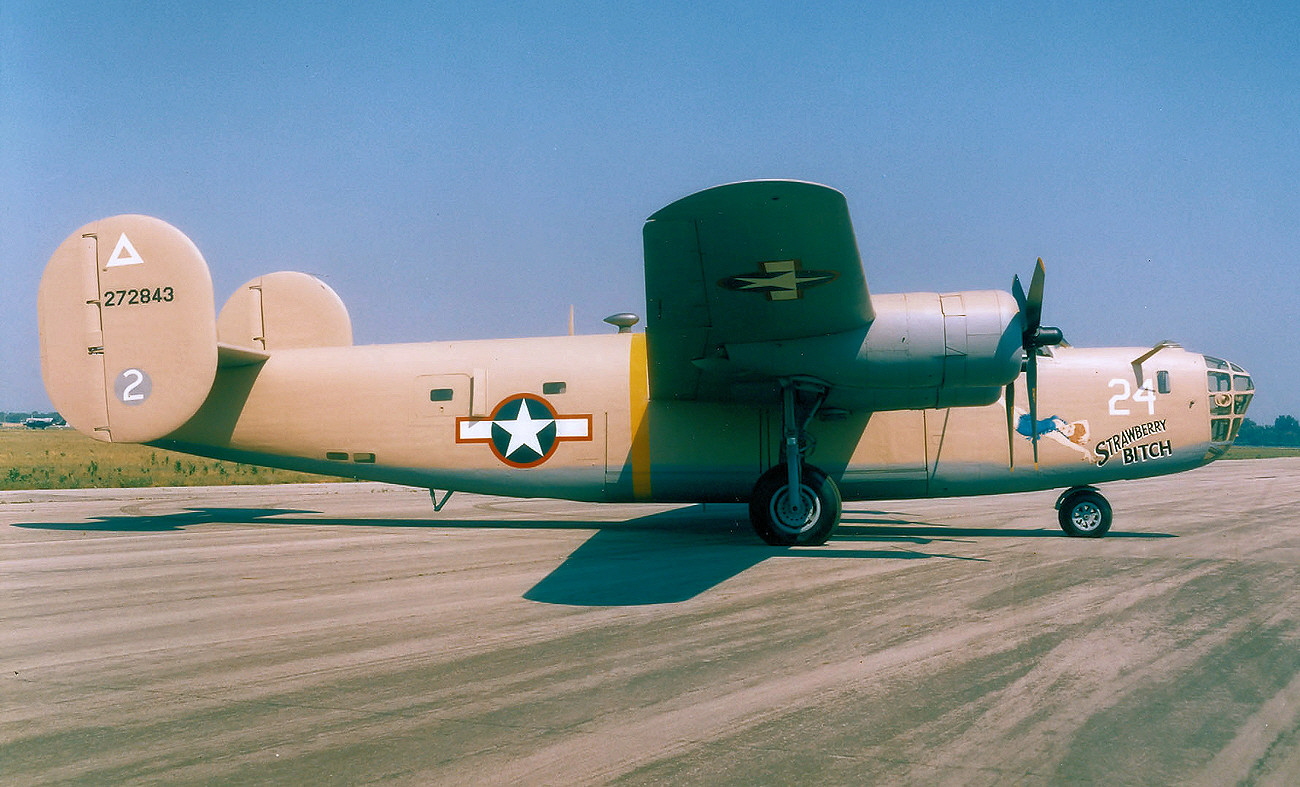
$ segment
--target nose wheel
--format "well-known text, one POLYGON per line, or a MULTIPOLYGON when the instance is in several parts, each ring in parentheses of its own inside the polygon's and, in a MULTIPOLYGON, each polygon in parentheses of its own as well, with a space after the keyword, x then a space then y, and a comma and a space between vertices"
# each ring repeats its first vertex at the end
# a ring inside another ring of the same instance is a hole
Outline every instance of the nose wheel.
POLYGON ((1080 487, 1068 490, 1059 498, 1057 504, 1059 525, 1068 536, 1099 538, 1105 535, 1111 527, 1112 511, 1108 501, 1093 487, 1080 487))

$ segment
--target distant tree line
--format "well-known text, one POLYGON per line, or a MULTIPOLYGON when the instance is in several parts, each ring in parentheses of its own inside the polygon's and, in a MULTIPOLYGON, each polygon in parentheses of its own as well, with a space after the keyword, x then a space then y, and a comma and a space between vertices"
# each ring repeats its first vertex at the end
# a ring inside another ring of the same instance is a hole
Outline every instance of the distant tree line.
POLYGON ((1248 418, 1244 419, 1236 441, 1238 445, 1300 447, 1300 424, 1295 417, 1288 415, 1277 416, 1272 426, 1260 425, 1248 418))
POLYGON ((47 418, 52 419, 55 425, 65 425, 65 421, 57 412, 21 411, 0 411, 0 423, 12 423, 21 424, 29 418, 47 418))

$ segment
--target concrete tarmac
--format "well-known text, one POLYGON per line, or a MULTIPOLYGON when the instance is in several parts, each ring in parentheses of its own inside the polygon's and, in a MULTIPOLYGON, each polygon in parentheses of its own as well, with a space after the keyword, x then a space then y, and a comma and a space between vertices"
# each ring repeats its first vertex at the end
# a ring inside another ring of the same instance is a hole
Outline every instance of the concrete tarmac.
POLYGON ((1179 476, 1106 485, 1116 524, 1105 540, 1066 538, 1057 527, 1051 492, 981 498, 846 504, 843 525, 824 548, 767 548, 750 533, 743 506, 610 506, 458 495, 437 515, 425 491, 366 484, 0 493, 0 783, 499 784, 1300 784, 1300 458, 1222 462, 1179 476))

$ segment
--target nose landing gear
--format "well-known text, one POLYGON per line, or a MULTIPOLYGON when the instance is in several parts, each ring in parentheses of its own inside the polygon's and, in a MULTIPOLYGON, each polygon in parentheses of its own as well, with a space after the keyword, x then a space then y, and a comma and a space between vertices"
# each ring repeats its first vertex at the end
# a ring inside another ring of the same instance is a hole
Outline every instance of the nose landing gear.
POLYGON ((1107 499, 1094 487, 1075 487, 1064 492, 1057 501, 1058 519, 1061 528, 1068 536, 1099 538, 1105 535, 1111 527, 1112 511, 1107 499))

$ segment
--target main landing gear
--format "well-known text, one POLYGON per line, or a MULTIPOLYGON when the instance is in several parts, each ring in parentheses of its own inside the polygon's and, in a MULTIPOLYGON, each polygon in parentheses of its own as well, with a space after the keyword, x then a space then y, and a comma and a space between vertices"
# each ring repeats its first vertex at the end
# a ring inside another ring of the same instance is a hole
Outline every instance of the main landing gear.
POLYGON ((757 482, 749 504, 750 519, 755 532, 767 543, 775 546, 820 545, 827 541, 841 514, 841 497, 833 481, 817 468, 803 463, 799 470, 798 497, 790 494, 789 467, 784 462, 768 470, 757 482))
POLYGON ((783 419, 783 462, 771 468, 760 477, 754 488, 749 505, 751 523, 757 535, 769 544, 776 546, 819 545, 826 542, 840 518, 842 507, 840 494, 832 479, 819 469, 803 462, 801 446, 804 429, 824 400, 828 389, 814 381, 782 379, 783 419))
POLYGON ((1060 527, 1068 536, 1099 538, 1105 535, 1111 527, 1112 511, 1107 499, 1094 487, 1076 487, 1068 490, 1061 495, 1056 504, 1060 527))
MULTIPOLYGON (((749 512, 752 526, 759 537, 773 546, 808 546, 825 544, 842 514, 842 499, 834 481, 821 470, 802 461, 806 427, 825 399, 828 389, 816 380, 792 378, 782 380, 783 427, 782 462, 766 471, 758 480, 750 497, 749 512)), ((1058 519, 1063 532, 1072 537, 1100 538, 1110 530, 1113 512, 1106 498, 1095 487, 1081 486, 1066 490, 1057 500, 1058 519)))

